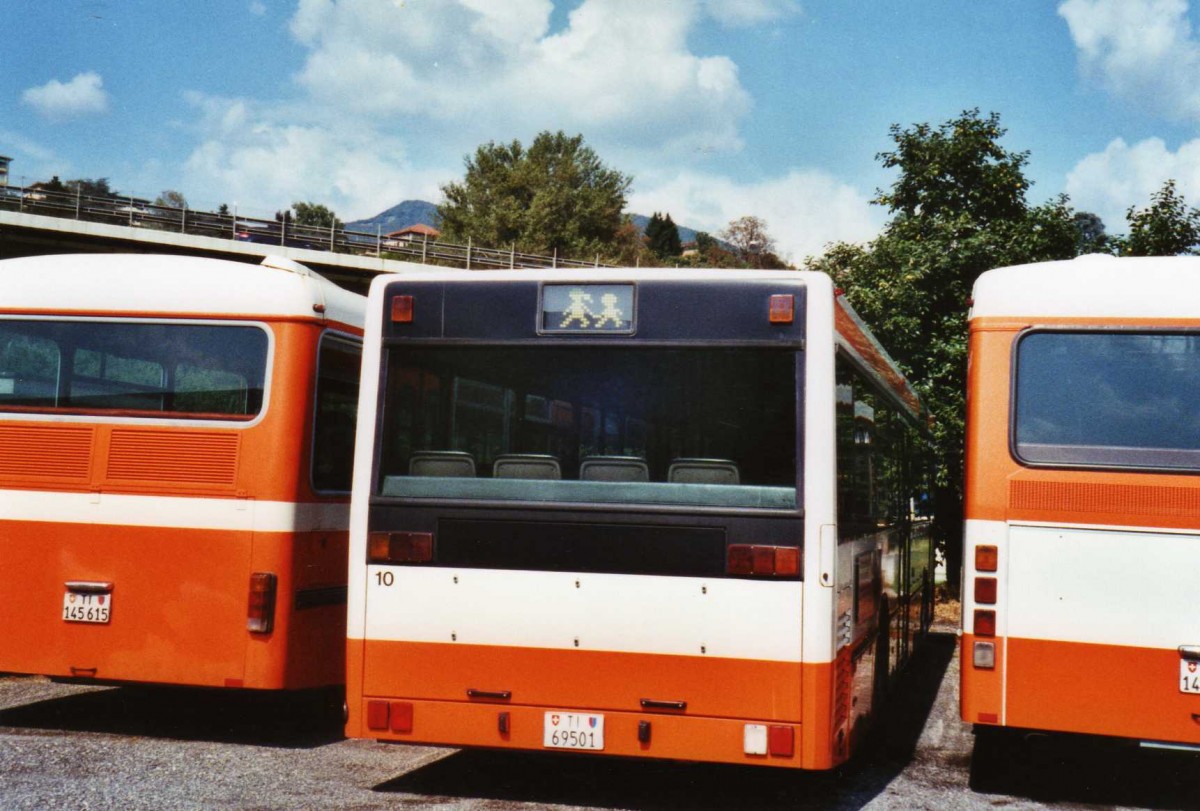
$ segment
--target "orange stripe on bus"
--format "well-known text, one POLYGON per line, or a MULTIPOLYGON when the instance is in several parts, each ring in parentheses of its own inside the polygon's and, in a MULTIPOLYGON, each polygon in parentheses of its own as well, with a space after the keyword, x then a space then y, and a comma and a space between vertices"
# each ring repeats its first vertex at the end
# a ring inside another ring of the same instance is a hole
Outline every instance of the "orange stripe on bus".
POLYGON ((1011 726, 1193 744, 1200 744, 1200 725, 1195 716, 1200 713, 1200 695, 1180 693, 1180 654, 1174 650, 1012 638, 1007 641, 1007 724, 1011 726))
POLYGON ((687 701, 688 713, 709 716, 798 721, 801 714, 801 668, 800 663, 636 653, 366 640, 363 693, 374 695, 401 695, 445 701, 465 700, 467 689, 513 691, 513 703, 635 710, 643 698, 671 701, 687 701))

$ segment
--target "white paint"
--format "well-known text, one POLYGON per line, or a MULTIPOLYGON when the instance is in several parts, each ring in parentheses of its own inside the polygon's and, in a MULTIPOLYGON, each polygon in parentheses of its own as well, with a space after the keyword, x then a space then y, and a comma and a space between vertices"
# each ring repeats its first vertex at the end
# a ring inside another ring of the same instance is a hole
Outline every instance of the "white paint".
POLYGON ((1072 260, 1041 263, 995 269, 982 274, 975 282, 971 318, 990 317, 1007 317, 1035 323, 1040 319, 1060 317, 1200 319, 1196 303, 1200 298, 1200 257, 1135 257, 1117 258, 1106 255, 1085 255, 1072 260))
POLYGON ((344 503, 298 503, 232 498, 153 496, 85 492, 78 493, 20 490, 0 490, 0 521, 174 528, 187 529, 267 532, 300 532, 343 529, 347 526, 349 507, 344 503))
POLYGON ((141 254, 70 254, 26 257, 0 261, 0 307, 8 311, 115 313, 147 315, 183 315, 323 318, 357 327, 362 325, 366 300, 337 286, 294 261, 285 268, 278 260, 266 259, 275 267, 200 257, 141 254), (318 313, 314 306, 324 307, 324 313, 318 313))
POLYGON ((668 654, 792 662, 800 662, 802 585, 798 582, 631 575, 380 566, 371 565, 365 571, 367 602, 366 639, 668 654), (392 587, 379 582, 385 572, 395 575, 392 587))
POLYGON ((1131 532, 1116 528, 1104 530, 1013 525, 1009 531, 1007 578, 1007 632, 1008 637, 1167 649, 1200 644, 1200 614, 1197 610, 1198 590, 1196 576, 1200 569, 1200 535, 1157 532, 1131 532))

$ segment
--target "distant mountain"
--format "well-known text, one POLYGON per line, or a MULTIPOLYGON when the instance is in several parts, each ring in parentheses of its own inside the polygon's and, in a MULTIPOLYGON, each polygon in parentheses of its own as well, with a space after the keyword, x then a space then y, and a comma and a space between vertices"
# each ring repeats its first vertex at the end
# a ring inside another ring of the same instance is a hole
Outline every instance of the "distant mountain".
MULTIPOLYGON (((386 234, 416 224, 423 224, 440 228, 440 219, 434 204, 420 200, 406 200, 370 218, 346 223, 347 230, 386 234)), ((687 243, 695 240, 697 230, 677 224, 681 242, 687 243)), ((630 214, 631 220, 641 233, 645 233, 650 217, 638 214, 630 214)))
POLYGON ((420 200, 406 200, 370 218, 349 222, 345 225, 348 230, 387 234, 415 224, 424 224, 435 228, 440 226, 440 219, 434 204, 420 200))
MULTIPOLYGON (((675 223, 682 243, 694 242, 698 231, 675 223)), ((644 234, 650 218, 644 215, 636 214, 630 214, 630 218, 640 232, 644 234)))

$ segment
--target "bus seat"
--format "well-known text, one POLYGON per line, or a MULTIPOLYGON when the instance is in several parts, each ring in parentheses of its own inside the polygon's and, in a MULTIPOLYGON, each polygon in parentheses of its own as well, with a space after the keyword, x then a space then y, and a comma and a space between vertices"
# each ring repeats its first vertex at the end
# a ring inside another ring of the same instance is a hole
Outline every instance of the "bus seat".
POLYGON ((440 477, 475 477, 476 473, 475 461, 470 453, 459 451, 420 451, 412 454, 409 464, 409 476, 440 477))
POLYGON ((579 477, 581 481, 636 482, 649 482, 649 469, 645 460, 637 457, 623 456, 592 456, 584 459, 580 466, 579 477))
POLYGON ((558 480, 562 479, 560 462, 555 456, 541 454, 505 454, 496 457, 493 467, 493 478, 535 479, 558 480))
POLYGON ((718 484, 735 485, 740 484, 740 476, 737 464, 731 460, 721 459, 679 458, 672 461, 668 471, 668 482, 698 484, 718 484))

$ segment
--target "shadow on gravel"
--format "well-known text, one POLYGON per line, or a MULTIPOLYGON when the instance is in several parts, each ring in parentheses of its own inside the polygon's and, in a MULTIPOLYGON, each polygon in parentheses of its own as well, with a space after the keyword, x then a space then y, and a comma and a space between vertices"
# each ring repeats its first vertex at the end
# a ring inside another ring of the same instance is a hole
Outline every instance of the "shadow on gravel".
POLYGON ((1028 741, 1017 735, 985 735, 977 735, 971 762, 971 788, 979 792, 1023 797, 1050 804, 1085 804, 1091 806, 1126 806, 1151 809, 1195 809, 1200 807, 1200 757, 1193 753, 1139 749, 1133 746, 1079 736, 1036 737, 1028 741))
POLYGON ((281 694, 189 688, 133 686, 66 696, 0 711, 0 727, 89 732, 289 748, 310 748, 342 740, 342 688, 281 694))
POLYGON ((591 757, 582 755, 500 751, 463 751, 376 787, 377 791, 515 802, 648 809, 700 809, 787 808, 858 809, 882 792, 910 761, 955 647, 954 635, 933 634, 896 685, 894 697, 882 719, 875 749, 845 768, 829 773, 799 773, 776 769, 591 757))

